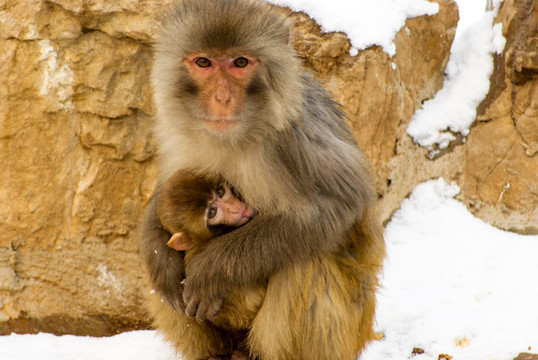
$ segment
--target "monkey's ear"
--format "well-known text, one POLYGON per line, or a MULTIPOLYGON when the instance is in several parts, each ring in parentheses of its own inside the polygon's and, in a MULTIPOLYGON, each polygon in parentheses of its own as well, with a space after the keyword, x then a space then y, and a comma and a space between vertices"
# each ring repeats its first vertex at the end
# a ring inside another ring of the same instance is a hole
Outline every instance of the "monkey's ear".
POLYGON ((190 236, 183 232, 177 232, 176 234, 175 232, 167 243, 168 246, 175 249, 179 251, 183 251, 191 249, 194 245, 194 241, 193 240, 190 236))

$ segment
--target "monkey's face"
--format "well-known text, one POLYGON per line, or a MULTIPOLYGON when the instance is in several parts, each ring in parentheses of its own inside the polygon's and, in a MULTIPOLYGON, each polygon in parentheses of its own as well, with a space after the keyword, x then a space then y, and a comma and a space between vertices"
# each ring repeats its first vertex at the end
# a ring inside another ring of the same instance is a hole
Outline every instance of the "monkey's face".
POLYGON ((209 130, 219 133, 224 133, 232 131, 238 127, 245 126, 246 119, 252 119, 254 107, 249 103, 252 90, 253 79, 259 74, 259 62, 254 56, 242 55, 232 56, 228 55, 218 56, 201 53, 188 55, 182 62, 192 80, 191 91, 196 99, 193 103, 192 111, 199 116, 199 122, 209 130))
POLYGON ((157 42, 152 77, 158 122, 162 125, 162 139, 169 138, 172 132, 192 140, 191 147, 213 148, 221 144, 244 148, 250 143, 254 144, 271 137, 275 130, 281 130, 290 126, 290 119, 299 116, 302 104, 301 71, 300 61, 289 42, 290 36, 286 19, 278 12, 268 11, 269 4, 261 1, 239 0, 216 0, 205 3, 195 0, 177 1, 164 23, 157 42))
POLYGON ((209 227, 219 225, 224 225, 234 227, 238 227, 248 222, 253 215, 252 209, 238 198, 226 183, 222 183, 216 187, 211 201, 209 203, 205 215, 206 222, 209 227))

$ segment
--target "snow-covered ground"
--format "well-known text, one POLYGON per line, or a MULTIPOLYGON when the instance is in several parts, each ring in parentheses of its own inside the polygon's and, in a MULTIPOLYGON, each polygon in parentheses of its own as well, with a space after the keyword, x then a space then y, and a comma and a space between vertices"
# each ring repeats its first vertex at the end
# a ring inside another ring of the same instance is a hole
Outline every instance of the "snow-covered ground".
MULTIPOLYGON (((414 348, 424 349, 424 353, 413 358, 419 360, 437 360, 439 354, 449 354, 456 360, 511 360, 520 352, 533 351, 538 354, 538 236, 524 236, 499 230, 473 217, 462 204, 452 198, 459 190, 457 186, 439 179, 429 181, 418 186, 395 214, 385 230, 388 252, 381 289, 378 298, 376 331, 384 334, 384 338, 371 344, 360 360, 402 360, 410 358, 414 348)), ((66 336, 58 337, 50 334, 28 335, 13 335, 0 337, 0 360, 169 360, 176 359, 169 345, 165 344, 155 331, 137 331, 106 338, 66 336)))
POLYGON ((0 336, 0 360, 7 360, 180 360, 175 357, 171 347, 163 341, 155 331, 133 331, 106 338, 83 337, 70 335, 62 336, 57 336, 49 334, 27 335, 20 335, 14 334, 7 336, 0 336))
POLYGON ((378 292, 377 330, 384 334, 385 338, 373 344, 363 356, 362 360, 387 360, 408 359, 416 346, 426 352, 415 359, 419 360, 437 360, 439 354, 449 354, 456 360, 510 360, 522 352, 538 352, 538 236, 524 236, 499 230, 472 216, 463 205, 452 197, 459 192, 458 186, 439 179, 429 181, 416 187, 408 199, 404 200, 385 229, 388 253, 384 271, 383 288, 378 292))
MULTIPOLYGON (((453 356, 453 360, 511 360, 520 352, 538 352, 538 236, 525 236, 501 231, 475 218, 453 197, 458 191, 458 187, 439 178, 419 185, 408 199, 404 200, 385 230, 388 252, 381 289, 378 296, 377 331, 384 334, 384 338, 373 343, 362 356, 362 360, 401 360, 405 359, 434 360, 442 353, 453 356), (423 349, 425 354, 412 356, 413 348, 423 349)), ((442 91, 415 115, 407 132, 426 147, 436 143, 442 146, 449 135, 446 129, 465 134, 476 107, 487 91, 487 81, 492 64, 491 52, 502 50, 503 40, 498 27, 494 29, 491 24, 493 14, 484 12, 486 0, 457 0, 461 13, 461 19, 447 72, 447 80, 442 91), (457 113, 446 111, 447 105, 464 104, 457 113)), ((359 50, 371 44, 380 44, 389 55, 394 53, 393 37, 408 17, 435 13, 438 6, 422 0, 270 0, 275 3, 306 11, 320 23, 326 31, 343 31, 348 33, 354 47, 359 50)), ((48 334, 0 336, 0 360, 175 360, 172 349, 153 331, 137 331, 106 338, 66 336, 59 337, 48 334)))

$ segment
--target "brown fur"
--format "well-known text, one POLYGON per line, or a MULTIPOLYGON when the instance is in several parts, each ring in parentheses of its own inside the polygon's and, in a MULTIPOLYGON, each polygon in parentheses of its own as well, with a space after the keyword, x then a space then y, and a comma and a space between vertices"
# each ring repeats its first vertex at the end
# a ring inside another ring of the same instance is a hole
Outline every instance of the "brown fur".
MULTIPOLYGON (((216 188, 225 181, 220 177, 210 176, 206 174, 199 174, 186 170, 179 170, 163 184, 157 198, 157 213, 163 227, 170 233, 184 232, 193 239, 192 248, 186 250, 184 260, 187 264, 195 248, 224 232, 222 231, 208 229, 204 220, 204 212, 216 188)), ((266 283, 254 287, 233 289, 216 317, 211 320, 211 324, 235 332, 243 332, 249 328, 260 307, 265 295, 266 283)), ((233 230, 228 227, 228 231, 233 230)))
POLYGON ((211 199, 216 188, 223 180, 219 177, 204 175, 198 175, 190 171, 185 171, 179 170, 163 184, 159 195, 157 199, 157 214, 163 226, 168 232, 173 233, 184 231, 193 237, 200 241, 206 241, 216 236, 208 228, 204 220, 204 213, 208 203, 211 199))
POLYGON ((384 242, 374 209, 375 193, 368 164, 355 142, 340 108, 302 67, 289 42, 289 31, 280 13, 260 0, 178 0, 167 15, 158 41, 152 78, 157 122, 155 133, 159 147, 161 183, 179 169, 193 169, 201 173, 224 177, 242 194, 245 201, 260 213, 244 226, 199 245, 187 257, 166 250, 167 232, 160 227, 155 205, 161 186, 147 206, 141 237, 141 248, 156 292, 149 303, 158 328, 174 345, 185 360, 216 358, 229 359, 237 348, 260 360, 354 360, 372 336, 376 291, 384 253, 384 242), (226 66, 239 57, 253 58, 255 63, 247 77, 226 66), (197 56, 205 56, 218 66, 207 73, 192 66, 197 56), (214 321, 232 310, 225 325, 214 321), (265 292, 260 308, 256 288, 265 292))
MULTIPOLYGON (((352 245, 330 256, 315 257, 305 263, 294 264, 278 272, 270 278, 267 290, 266 298, 254 322, 248 338, 248 343, 252 353, 262 359, 294 360, 299 359, 355 359, 358 354, 373 337, 373 323, 375 308, 375 294, 378 284, 377 275, 381 269, 380 259, 384 256, 384 248, 377 245, 381 239, 381 233, 372 217, 366 223, 358 224, 350 230, 347 236, 352 245)), ((368 210, 365 218, 371 216, 368 210)))
POLYGON ((384 249, 377 244, 381 238, 381 230, 367 211, 365 222, 352 228, 348 234, 350 242, 355 243, 350 249, 328 257, 316 257, 305 263, 294 264, 274 274, 266 286, 234 289, 229 295, 217 317, 203 324, 175 310, 161 301, 158 294, 152 294, 149 302, 157 327, 186 359, 207 359, 209 355, 226 357, 238 349, 251 354, 252 359, 284 360, 339 359, 355 359, 357 355, 373 337, 373 323, 375 308, 375 293, 378 284, 377 275, 381 269, 380 259, 384 256, 384 249))

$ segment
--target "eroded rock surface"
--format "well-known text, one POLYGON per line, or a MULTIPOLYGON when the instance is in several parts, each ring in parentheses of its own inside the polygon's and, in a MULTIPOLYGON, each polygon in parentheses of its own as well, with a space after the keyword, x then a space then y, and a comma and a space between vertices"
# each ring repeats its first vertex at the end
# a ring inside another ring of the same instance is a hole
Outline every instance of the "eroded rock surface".
MULTIPOLYGON (((152 108, 148 75, 152 60, 151 44, 156 26, 155 16, 163 1, 6 0, 0 6, 0 161, 3 170, 0 174, 0 290, 0 333, 45 331, 63 333, 103 335, 124 329, 148 327, 143 305, 144 292, 149 291, 143 265, 137 253, 135 237, 140 214, 156 183, 155 148, 150 136, 152 108)), ((477 214, 499 226, 532 231, 532 227, 509 220, 528 216, 537 192, 536 67, 532 38, 525 26, 537 16, 512 13, 517 6, 526 6, 533 1, 506 1, 498 16, 506 24, 507 52, 496 60, 495 85, 481 108, 478 125, 471 131, 468 142, 433 161, 404 132, 416 107, 442 87, 443 76, 458 18, 455 2, 439 0, 440 13, 408 20, 395 39, 396 55, 391 58, 378 47, 368 48, 351 57, 348 37, 339 33, 323 34, 318 26, 304 14, 289 13, 295 24, 292 39, 294 46, 336 100, 344 106, 358 142, 376 169, 382 215, 385 221, 419 182, 441 176, 458 182, 463 188, 462 199, 475 209, 477 214), (498 160, 482 161, 485 155, 498 154, 498 160), (502 211, 501 221, 492 216, 502 211)))
POLYGON ((532 234, 538 234, 538 8, 533 0, 505 0, 498 13, 496 21, 502 23, 504 35, 507 41, 503 53, 495 58, 495 69, 492 75, 489 93, 478 109, 477 124, 472 130, 465 147, 466 155, 465 177, 462 186, 462 197, 474 213, 488 222, 501 228, 532 234))

